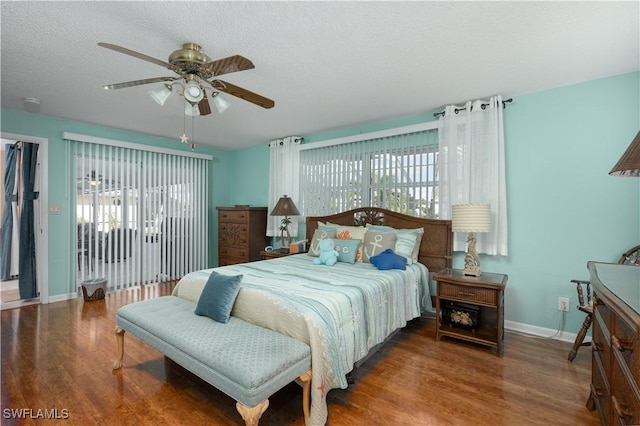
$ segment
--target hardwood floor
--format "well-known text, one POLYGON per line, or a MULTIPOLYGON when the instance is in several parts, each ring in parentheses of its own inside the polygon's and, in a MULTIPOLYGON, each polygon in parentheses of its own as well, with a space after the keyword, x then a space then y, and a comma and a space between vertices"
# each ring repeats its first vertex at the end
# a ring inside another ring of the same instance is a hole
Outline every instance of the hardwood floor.
MULTIPOLYGON (((148 286, 143 290, 125 290, 110 294, 102 301, 84 302, 82 298, 45 305, 34 305, 1 312, 1 420, 3 425, 57 424, 63 421, 69 425, 105 424, 150 425, 244 425, 233 400, 166 358, 150 347, 127 334, 123 369, 114 372, 111 367, 117 353, 114 316, 117 308, 125 304, 170 293, 174 284, 148 286), (9 418, 10 410, 29 409, 30 418, 20 420, 9 418), (47 415, 57 415, 59 420, 42 420, 47 415)), ((355 383, 345 390, 335 389, 328 393, 329 425, 599 425, 598 415, 585 409, 590 380, 590 351, 583 347, 572 364, 566 358, 572 344, 506 333, 504 359, 483 347, 452 340, 435 341, 435 320, 419 319, 412 322, 354 373, 355 383)), ((303 425, 300 386, 291 384, 270 398, 270 406, 261 418, 260 425, 303 425)))

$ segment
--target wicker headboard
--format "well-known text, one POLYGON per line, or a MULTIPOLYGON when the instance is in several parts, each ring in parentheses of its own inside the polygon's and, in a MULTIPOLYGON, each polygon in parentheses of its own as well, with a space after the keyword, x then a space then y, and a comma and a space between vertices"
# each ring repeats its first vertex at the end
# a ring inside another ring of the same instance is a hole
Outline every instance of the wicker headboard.
POLYGON ((330 222, 335 224, 351 226, 363 226, 367 224, 384 225, 399 229, 407 229, 424 228, 425 232, 422 240, 418 257, 420 263, 424 264, 431 272, 437 272, 443 269, 452 267, 452 257, 453 245, 451 221, 421 218, 406 215, 377 207, 363 207, 332 215, 311 217, 306 217, 306 237, 309 241, 317 227, 317 222, 330 222))

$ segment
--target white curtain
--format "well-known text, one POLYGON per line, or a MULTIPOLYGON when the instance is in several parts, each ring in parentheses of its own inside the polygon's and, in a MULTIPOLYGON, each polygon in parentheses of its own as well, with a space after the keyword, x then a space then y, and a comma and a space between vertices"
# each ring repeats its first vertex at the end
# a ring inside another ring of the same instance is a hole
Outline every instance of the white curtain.
MULTIPOLYGON (((296 207, 300 207, 299 202, 299 186, 300 177, 299 173, 300 163, 300 145, 303 138, 295 136, 292 136, 281 139, 274 140, 269 143, 270 151, 270 170, 269 191, 268 214, 272 211, 279 199, 284 195, 289 196, 292 200, 296 207)), ((276 236, 280 235, 280 228, 282 217, 268 216, 267 223, 267 236, 276 236)), ((300 217, 295 216, 288 218, 292 221, 289 227, 290 234, 293 238, 298 236, 298 225, 300 217)))
MULTIPOLYGON (((477 203, 490 205, 492 224, 490 233, 477 233, 477 252, 493 255, 507 255, 507 213, 503 113, 502 96, 496 96, 487 101, 478 100, 468 102, 463 106, 448 105, 439 121, 439 145, 441 172, 439 181, 440 189, 440 210, 442 218, 451 218, 451 206, 457 204, 477 203)), ((464 252, 467 234, 459 233, 454 236, 454 250, 464 252)))

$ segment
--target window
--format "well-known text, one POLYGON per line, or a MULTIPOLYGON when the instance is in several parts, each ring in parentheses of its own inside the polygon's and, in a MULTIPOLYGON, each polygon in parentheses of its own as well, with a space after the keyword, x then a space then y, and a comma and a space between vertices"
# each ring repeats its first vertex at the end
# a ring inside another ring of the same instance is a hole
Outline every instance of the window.
POLYGON ((435 218, 439 217, 438 204, 438 141, 436 128, 343 143, 320 144, 305 146, 301 149, 301 203, 305 216, 327 215, 363 206, 375 206, 415 216, 435 218))

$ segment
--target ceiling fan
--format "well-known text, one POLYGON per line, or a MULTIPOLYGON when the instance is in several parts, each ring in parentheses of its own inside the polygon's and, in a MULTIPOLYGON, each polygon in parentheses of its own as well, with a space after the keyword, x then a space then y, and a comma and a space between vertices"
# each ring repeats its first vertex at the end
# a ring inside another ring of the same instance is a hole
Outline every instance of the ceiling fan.
POLYGON ((213 103, 220 113, 228 107, 228 103, 220 95, 220 91, 229 94, 267 109, 274 107, 274 101, 258 94, 216 78, 221 75, 255 68, 254 64, 248 59, 239 55, 235 55, 217 60, 213 60, 202 52, 202 47, 194 43, 184 43, 182 48, 171 53, 167 62, 152 57, 114 44, 99 42, 99 46, 135 57, 161 66, 175 72, 177 76, 158 77, 112 84, 103 86, 108 90, 125 88, 160 82, 164 83, 162 88, 149 92, 155 101, 162 106, 176 85, 182 89, 177 94, 184 96, 188 103, 185 113, 189 115, 209 115, 211 111, 206 90, 210 90, 213 103))

